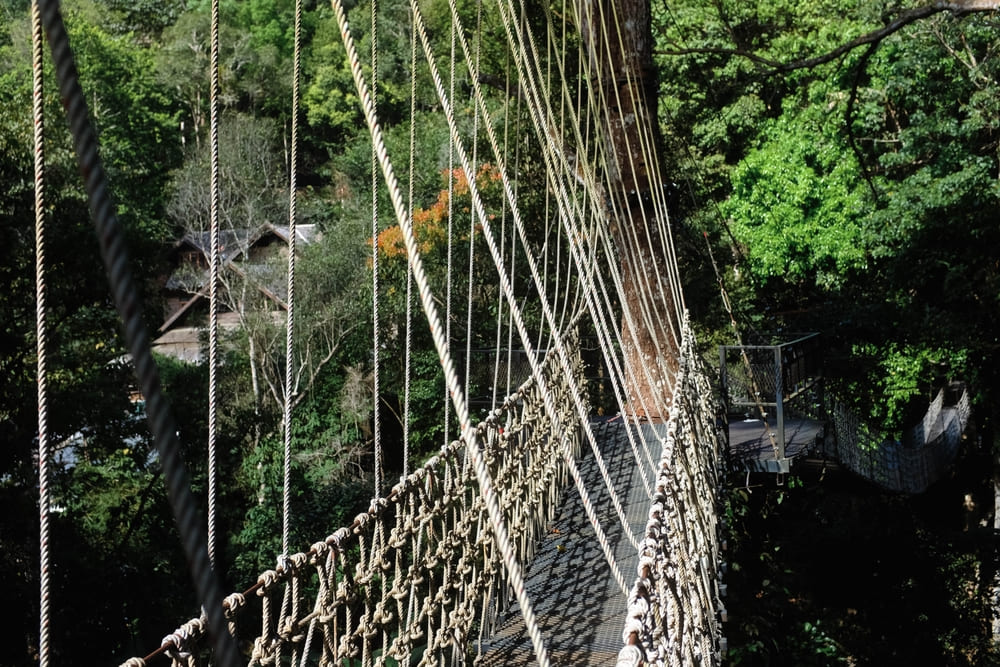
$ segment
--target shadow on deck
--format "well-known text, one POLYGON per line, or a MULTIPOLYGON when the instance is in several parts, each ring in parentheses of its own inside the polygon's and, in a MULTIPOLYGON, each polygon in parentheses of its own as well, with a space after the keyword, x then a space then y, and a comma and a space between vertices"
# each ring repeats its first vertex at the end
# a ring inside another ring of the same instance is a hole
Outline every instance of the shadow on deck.
POLYGON ((769 417, 767 421, 760 419, 732 419, 729 423, 729 457, 733 468, 751 472, 788 472, 795 459, 802 457, 821 446, 825 431, 825 422, 804 418, 784 419, 784 456, 781 458, 781 436, 775 417, 769 417))
MULTIPOLYGON (((590 524, 575 486, 571 484, 564 492, 562 505, 527 571, 526 585, 553 666, 614 664, 623 643, 621 638, 626 612, 626 595, 617 585, 590 524)), ((641 536, 645 526, 650 503, 621 419, 593 424, 599 447, 633 532, 641 536)), ((584 482, 626 582, 630 584, 635 575, 638 554, 624 535, 593 455, 585 442, 585 454, 578 463, 584 482)), ((484 642, 476 664, 493 667, 536 664, 536 658, 519 608, 516 604, 499 615, 494 636, 484 642)), ((642 425, 653 462, 660 461, 660 444, 652 429, 665 429, 664 425, 642 425)), ((637 445, 642 446, 642 438, 636 438, 637 445)))

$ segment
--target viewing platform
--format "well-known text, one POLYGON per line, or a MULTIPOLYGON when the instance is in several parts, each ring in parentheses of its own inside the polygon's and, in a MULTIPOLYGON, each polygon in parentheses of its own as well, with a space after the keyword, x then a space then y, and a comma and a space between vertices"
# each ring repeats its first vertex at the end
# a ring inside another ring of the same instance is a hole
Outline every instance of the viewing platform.
POLYGON ((769 417, 766 422, 762 419, 730 419, 728 426, 729 442, 729 458, 734 467, 752 472, 788 472, 794 459, 804 456, 818 447, 822 447, 822 440, 826 432, 825 422, 804 418, 784 419, 784 444, 782 456, 778 444, 778 424, 775 418, 769 417))
POLYGON ((818 333, 772 337, 764 344, 719 347, 721 393, 728 425, 730 464, 735 468, 753 472, 788 473, 794 459, 804 454, 820 442, 825 432, 824 423, 801 415, 818 412, 801 409, 819 401, 818 392, 823 375, 818 333))

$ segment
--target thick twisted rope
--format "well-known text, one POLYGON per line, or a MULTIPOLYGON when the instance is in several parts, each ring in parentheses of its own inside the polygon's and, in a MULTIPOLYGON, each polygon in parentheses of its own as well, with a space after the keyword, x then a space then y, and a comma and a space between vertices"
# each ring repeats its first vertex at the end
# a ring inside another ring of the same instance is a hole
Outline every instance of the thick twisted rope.
MULTIPOLYGON (((531 102, 538 110, 534 112, 532 118, 539 133, 553 135, 551 118, 553 113, 549 105, 550 93, 537 94, 539 84, 534 83, 543 76, 538 67, 538 51, 530 31, 525 31, 509 18, 505 18, 505 27, 512 24, 512 29, 518 36, 518 43, 527 45, 525 53, 513 52, 522 63, 519 67, 522 78, 526 77, 529 84, 526 91, 531 102)), ((598 187, 591 168, 586 161, 574 159, 571 164, 566 153, 558 148, 562 143, 558 137, 554 137, 548 148, 555 173, 562 173, 568 182, 581 181, 589 195, 591 206, 605 201, 602 188, 598 187)), ((645 330, 655 332, 663 328, 661 315, 648 298, 640 298, 638 316, 642 319, 645 330), (659 323, 660 329, 654 328, 654 321, 659 323)), ((664 222, 667 218, 665 208, 659 205, 656 219, 660 233, 670 244, 667 267, 672 275, 677 275, 676 258, 672 250, 672 242, 664 222)), ((604 115, 598 120, 606 126, 611 122, 603 86, 598 85, 596 91, 591 89, 591 98, 597 102, 591 105, 604 115)), ((578 146, 587 146, 581 134, 582 124, 572 105, 567 105, 571 121, 568 125, 572 130, 578 146)), ((638 340, 639 328, 629 307, 623 310, 628 334, 632 340, 638 340)), ((633 369, 630 364, 625 364, 628 375, 632 377, 641 372, 651 386, 656 384, 649 368, 643 365, 641 369, 633 369)), ((628 225, 628 237, 634 242, 620 251, 634 254, 639 244, 638 230, 628 225)), ((597 11, 597 18, 592 14, 587 15, 586 21, 592 24, 597 23, 604 32, 608 32, 603 11, 597 11)), ((622 294, 622 285, 618 266, 612 263, 606 268, 622 294)), ((613 164, 616 157, 606 155, 606 146, 600 141, 598 147, 599 154, 604 154, 604 163, 613 164)), ((652 288, 648 283, 648 271, 643 270, 640 277, 647 289, 641 294, 652 294, 652 288)), ((610 235, 606 225, 596 225, 598 235, 604 237, 610 235)), ((607 358, 614 358, 615 352, 612 346, 602 344, 607 358)), ((652 414, 641 395, 638 401, 647 414, 652 414)), ((583 237, 568 229, 566 234, 571 240, 583 237)), ((564 183, 550 180, 553 188, 564 188, 564 183)), ((645 159, 655 164, 656 156, 647 152, 645 159)), ((616 202, 610 201, 614 216, 620 216, 622 212, 615 210, 616 202)), ((582 216, 576 212, 563 220, 576 220, 582 216)), ((512 4, 508 1, 508 17, 515 14, 512 4)), ((605 245, 610 247, 606 256, 614 256, 614 252, 610 250, 611 243, 605 239, 605 245)), ((609 188, 614 187, 613 179, 606 173, 609 188)), ((677 294, 674 300, 676 304, 682 303, 682 295, 677 294)), ((562 87, 563 99, 568 95, 565 83, 562 87)), ((566 204, 575 211, 575 205, 570 198, 566 204)), ((560 81, 566 81, 565 73, 560 69, 560 81)), ((595 211, 598 217, 603 217, 608 211, 595 211)), ((624 53, 628 51, 628 45, 619 44, 624 53)), ((663 369, 668 378, 671 372, 668 367, 663 369)), ((636 94, 634 84, 629 89, 632 95, 636 94)), ((615 100, 620 105, 621 101, 617 90, 615 100)), ((679 283, 674 281, 674 289, 679 292, 679 283)), ((600 84, 601 75, 599 71, 595 76, 600 84)), ((662 352, 663 346, 657 341, 657 346, 662 352)), ((617 37, 621 43, 621 35, 618 29, 617 37)), ((656 199, 662 203, 662 196, 656 199)), ((645 229, 649 222, 643 222, 645 229)), ((647 241, 649 236, 647 227, 646 231, 647 241)), ((505 9, 501 3, 501 13, 505 9)), ((561 61, 556 62, 561 69, 561 61)), ((649 217, 644 215, 644 221, 649 217)))
POLYGON ((208 528, 208 555, 215 566, 216 530, 217 463, 218 377, 219 354, 218 327, 221 235, 219 222, 220 208, 219 119, 220 95, 219 62, 219 0, 212 0, 210 36, 210 229, 209 322, 209 377, 208 400, 208 528))
MULTIPOLYGON (((411 396, 412 386, 411 379, 413 319, 412 307, 413 303, 413 279, 412 270, 408 263, 406 268, 405 321, 403 436, 403 479, 409 475, 410 443, 411 396)), ((414 190, 416 167, 416 109, 417 51, 416 47, 417 39, 415 28, 411 23, 410 76, 410 115, 409 138, 409 156, 407 212, 411 227, 413 223, 414 203, 414 190)))
MULTIPOLYGON (((371 155, 372 222, 372 288, 373 292, 372 303, 373 325, 373 417, 374 475, 374 497, 381 497, 383 482, 383 466, 381 440, 380 397, 380 350, 379 287, 379 250, 378 245, 379 223, 378 210, 379 170, 378 157, 373 143, 371 155)), ((378 10, 378 0, 371 0, 371 101, 374 113, 377 109, 378 61, 378 30, 377 26, 378 10)))
POLYGON ((208 616, 219 664, 234 667, 238 661, 235 643, 226 630, 227 625, 223 616, 221 589, 208 556, 206 540, 180 452, 174 419, 160 386, 158 370, 150 352, 149 338, 143 323, 141 299, 131 274, 123 234, 111 202, 106 176, 97 152, 96 132, 90 122, 75 63, 57 0, 39 0, 42 18, 55 65, 61 95, 67 114, 79 165, 84 178, 91 213, 115 302, 124 326, 125 337, 146 404, 146 411, 159 453, 171 505, 180 530, 183 545, 198 595, 208 616))
MULTIPOLYGON (((283 389, 282 431, 283 435, 282 526, 280 564, 286 565, 290 549, 292 512, 291 506, 292 428, 293 393, 294 337, 295 312, 294 307, 297 228, 297 181, 299 94, 301 63, 300 51, 301 35, 301 0, 296 0, 295 7, 292 83, 292 108, 289 168, 288 250, 286 283, 285 370, 283 389)), ((292 613, 299 600, 290 586, 282 603, 282 614, 292 613)), ((293 651, 291 659, 294 665, 297 654, 293 651)))
MULTIPOLYGON (((453 227, 454 213, 455 153, 454 138, 449 133, 448 142, 448 164, 447 168, 448 176, 448 194, 446 240, 445 295, 444 336, 449 352, 451 347, 453 272, 453 252, 454 240, 453 227)), ((449 89, 454 96, 456 61, 456 26, 453 19, 450 25, 449 89)), ((447 386, 444 401, 444 445, 450 441, 451 404, 447 397, 447 386)))
MULTIPOLYGON (((471 334, 473 330, 474 280, 476 221, 476 214, 470 210, 469 214, 468 251, 467 295, 465 364, 464 373, 465 381, 464 390, 467 397, 470 393, 471 379, 472 346, 473 338, 471 334)), ((480 119, 478 107, 474 106, 472 137, 473 137, 472 171, 466 174, 467 179, 477 179, 479 125, 480 119)), ((477 4, 477 20, 476 31, 478 35, 481 31, 482 9, 482 4, 481 0, 477 4)), ((477 46, 475 55, 477 67, 480 59, 479 40, 476 41, 477 46)))
POLYGON ((290 548, 291 516, 291 478, 292 438, 291 434, 294 385, 293 380, 294 349, 296 252, 297 234, 297 178, 301 64, 301 35, 302 7, 301 0, 295 0, 291 126, 289 174, 289 194, 287 279, 284 395, 283 410, 283 499, 282 522, 282 555, 287 556, 290 548))
MULTIPOLYGON (((513 289, 502 268, 502 260, 490 230, 491 226, 475 183, 470 181, 470 194, 479 215, 487 245, 501 278, 501 288, 509 305, 513 322, 517 325, 520 336, 528 352, 528 360, 537 381, 544 386, 546 379, 538 374, 540 370, 531 348, 530 340, 518 306, 513 296, 513 289)), ((506 167, 478 81, 478 73, 471 69, 470 83, 485 120, 483 125, 497 161, 497 167, 506 198, 510 205, 514 225, 523 246, 529 248, 525 225, 519 211, 508 171, 506 167)), ((582 391, 576 391, 574 399, 580 423, 584 425, 585 433, 623 529, 633 545, 638 545, 629 525, 588 421, 587 407, 582 398, 582 391)), ((559 328, 553 310, 545 297, 539 299, 545 322, 555 334, 554 339, 556 350, 563 366, 562 371, 566 376, 571 377, 570 364, 558 332, 559 328)), ((535 258, 529 253, 525 253, 529 271, 536 289, 541 296, 545 294, 545 281, 539 272, 535 258)), ((458 136, 450 106, 441 86, 437 85, 438 95, 449 121, 452 133, 458 136)), ((433 76, 435 67, 418 12, 417 19, 424 41, 425 52, 433 76)), ((459 30, 459 38, 467 63, 471 62, 469 50, 463 33, 459 30)), ((460 21, 454 0, 449 1, 454 21, 460 21)), ((464 151, 459 144, 459 155, 463 162, 463 168, 468 169, 468 161, 464 151)), ((517 43, 509 29, 507 34, 509 43, 517 43)), ((524 74, 520 59, 516 59, 519 74, 524 74)), ((505 28, 510 28, 512 21, 504 15, 505 28)), ((536 128, 543 127, 545 123, 537 123, 536 128)), ((585 507, 590 501, 584 498, 585 507)))
POLYGON ((39 667, 48 667, 50 655, 50 502, 49 487, 51 475, 49 466, 51 457, 48 429, 47 347, 45 257, 45 190, 43 63, 43 36, 41 15, 37 0, 33 0, 31 8, 32 36, 32 55, 34 150, 35 236, 36 279, 36 328, 38 439, 39 519, 39 667))
MULTIPOLYGON (((682 304, 683 300, 671 237, 664 223, 667 218, 662 189, 654 188, 652 203, 655 214, 651 216, 646 211, 647 204, 641 198, 638 202, 639 216, 644 222, 640 231, 630 224, 626 228, 632 242, 619 250, 634 256, 644 246, 651 242, 649 224, 650 216, 655 220, 660 238, 668 242, 666 268, 674 303, 675 315, 664 325, 663 316, 649 297, 640 300, 641 315, 649 331, 669 333, 673 337, 674 350, 679 349, 679 323, 683 318, 682 304), (639 235, 641 231, 645 235, 645 245, 639 235)), ((623 81, 604 81, 603 67, 592 73, 590 79, 596 79, 596 85, 592 87, 592 94, 600 103, 595 106, 603 112, 605 125, 612 122, 610 110, 611 102, 618 109, 624 108, 620 84, 624 82, 629 98, 630 108, 642 115, 645 109, 633 69, 626 66, 623 81), (607 91, 609 87, 614 92, 609 101, 607 91)), ((596 39, 610 54, 612 41, 616 42, 617 50, 624 54, 630 53, 631 45, 627 44, 622 33, 621 21, 615 3, 599 2, 587 8, 594 10, 587 18, 601 36, 596 39), (608 25, 608 4, 613 26, 608 25)), ((636 120, 641 131, 637 136, 638 146, 634 146, 629 132, 623 132, 622 136, 630 170, 636 171, 635 152, 639 153, 641 160, 651 173, 651 183, 662 183, 663 179, 659 172, 659 161, 654 153, 653 126, 657 119, 636 120)), ((644 295, 653 295, 655 290, 666 292, 661 273, 644 265, 639 273, 644 295), (651 272, 656 285, 650 283, 651 272)), ((615 211, 627 219, 634 219, 633 204, 626 200, 624 211, 615 211)), ((606 159, 615 165, 620 155, 610 155, 606 159)), ((656 345, 662 350, 662 343, 655 334, 656 345)), ((612 201, 612 206, 617 207, 620 202, 612 201)))

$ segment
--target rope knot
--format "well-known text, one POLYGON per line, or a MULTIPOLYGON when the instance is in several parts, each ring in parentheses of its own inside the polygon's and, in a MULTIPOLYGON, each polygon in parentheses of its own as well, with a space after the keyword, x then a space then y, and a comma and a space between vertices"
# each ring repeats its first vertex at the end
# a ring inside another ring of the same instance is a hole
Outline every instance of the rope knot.
POLYGON ((279 574, 274 570, 267 570, 258 577, 257 583, 260 587, 257 592, 258 596, 263 596, 267 594, 272 586, 279 581, 279 574))
POLYGON ((204 623, 202 618, 198 618, 187 622, 171 634, 163 638, 161 645, 164 649, 165 653, 174 661, 186 661, 191 655, 188 644, 189 640, 196 639, 202 635, 204 630, 204 623))
POLYGON ((310 563, 314 565, 321 565, 326 559, 330 549, 329 545, 324 541, 319 541, 312 544, 309 551, 310 563))
POLYGON ((223 603, 224 611, 227 620, 232 620, 237 616, 241 608, 247 603, 244 595, 240 593, 233 593, 225 598, 223 603))
POLYGON ((350 530, 346 527, 342 527, 326 539, 326 543, 328 544, 339 554, 343 554, 343 545, 350 535, 350 530))

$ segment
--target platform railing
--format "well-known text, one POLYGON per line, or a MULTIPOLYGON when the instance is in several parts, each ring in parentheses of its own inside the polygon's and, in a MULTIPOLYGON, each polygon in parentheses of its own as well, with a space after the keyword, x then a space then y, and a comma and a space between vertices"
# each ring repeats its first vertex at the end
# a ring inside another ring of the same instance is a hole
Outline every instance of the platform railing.
POLYGON ((772 409, 776 422, 776 430, 773 440, 775 451, 774 472, 788 472, 789 463, 786 455, 785 412, 789 403, 814 387, 822 377, 822 368, 818 332, 793 336, 787 341, 766 345, 731 345, 719 347, 721 395, 727 414, 759 412, 762 419, 767 419, 768 409, 772 409))

